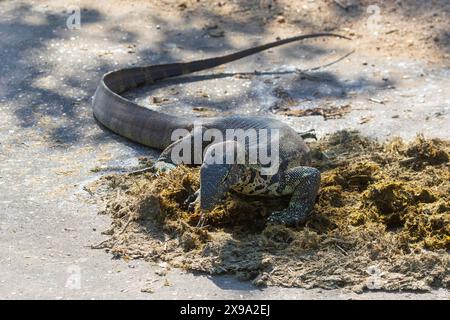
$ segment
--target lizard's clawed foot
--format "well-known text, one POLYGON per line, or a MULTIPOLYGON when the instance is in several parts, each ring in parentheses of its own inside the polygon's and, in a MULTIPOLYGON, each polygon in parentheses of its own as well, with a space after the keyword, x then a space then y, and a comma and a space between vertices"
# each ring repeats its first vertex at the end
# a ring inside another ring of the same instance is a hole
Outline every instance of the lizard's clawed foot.
POLYGON ((202 215, 204 214, 202 214, 196 226, 198 228, 203 228, 205 220, 205 217, 202 215))
POLYGON ((200 190, 198 190, 193 194, 188 196, 188 197, 184 202, 185 207, 187 207, 188 212, 193 212, 195 209, 196 204, 199 203, 199 198, 200 190))
POLYGON ((270 223, 281 224, 288 226, 296 226, 305 222, 306 222, 311 215, 310 213, 306 214, 299 209, 288 208, 283 210, 273 212, 266 220, 270 223))
POLYGON ((157 161, 153 166, 153 169, 157 174, 164 173, 168 172, 176 168, 176 165, 169 163, 161 161, 157 161))

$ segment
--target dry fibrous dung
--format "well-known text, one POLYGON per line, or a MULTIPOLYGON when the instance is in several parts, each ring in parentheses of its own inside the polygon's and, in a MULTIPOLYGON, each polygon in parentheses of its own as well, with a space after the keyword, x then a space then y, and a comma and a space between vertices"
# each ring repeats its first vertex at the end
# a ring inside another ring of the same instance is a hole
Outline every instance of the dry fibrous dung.
POLYGON ((310 144, 315 164, 322 172, 321 189, 316 203, 314 216, 304 225, 293 228, 278 225, 266 224, 266 218, 272 211, 286 206, 288 199, 261 199, 230 194, 224 203, 213 210, 207 217, 206 227, 196 228, 200 215, 198 209, 190 213, 184 201, 199 188, 199 169, 182 166, 162 175, 147 173, 138 175, 116 174, 104 177, 90 188, 101 190, 106 204, 104 212, 112 216, 112 226, 106 233, 111 237, 98 246, 111 251, 114 255, 130 259, 141 258, 153 261, 164 261, 176 267, 213 274, 231 273, 244 280, 251 280, 258 285, 274 285, 310 288, 317 287, 329 289, 348 286, 355 290, 405 290, 422 291, 434 288, 450 288, 450 184, 449 157, 450 145, 449 141, 429 140, 420 135, 410 144, 397 139, 381 144, 359 136, 356 132, 342 131, 310 144))

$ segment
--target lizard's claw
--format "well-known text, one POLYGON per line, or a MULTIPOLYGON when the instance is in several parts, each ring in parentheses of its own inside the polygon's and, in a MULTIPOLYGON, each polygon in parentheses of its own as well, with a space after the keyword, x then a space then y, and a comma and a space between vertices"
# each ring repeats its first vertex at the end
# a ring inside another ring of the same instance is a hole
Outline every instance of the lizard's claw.
POLYGON ((198 228, 202 228, 204 225, 205 218, 204 218, 203 214, 202 214, 196 226, 198 228))
POLYGON ((193 212, 197 203, 199 203, 199 198, 200 190, 198 190, 193 194, 188 196, 188 197, 184 202, 184 204, 187 208, 188 212, 193 212))
POLYGON ((202 210, 201 213, 200 217, 196 226, 198 228, 203 228, 204 224, 206 220, 206 212, 202 210))
POLYGON ((176 166, 173 164, 161 161, 157 161, 153 166, 154 171, 158 174, 168 172, 174 169, 176 166))

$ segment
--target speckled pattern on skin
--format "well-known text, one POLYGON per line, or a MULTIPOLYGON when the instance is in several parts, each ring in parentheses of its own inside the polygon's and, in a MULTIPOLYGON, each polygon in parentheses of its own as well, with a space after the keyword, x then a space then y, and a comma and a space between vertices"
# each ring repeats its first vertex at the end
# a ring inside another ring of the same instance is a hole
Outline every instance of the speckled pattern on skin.
POLYGON ((270 176, 262 175, 258 170, 251 168, 247 168, 247 172, 241 175, 241 181, 230 189, 246 195, 274 197, 288 195, 293 195, 288 208, 284 210, 275 212, 268 218, 268 221, 282 223, 288 225, 293 225, 303 222, 309 217, 314 205, 315 199, 320 183, 320 173, 317 169, 310 167, 296 167, 285 172, 270 176))
MULTIPOLYGON (((265 175, 261 164, 249 164, 249 151, 259 145, 261 136, 258 130, 255 141, 245 140, 245 146, 234 140, 214 144, 215 148, 211 148, 207 145, 202 146, 203 161, 200 176, 200 208, 206 212, 211 210, 221 201, 225 198, 227 192, 232 190, 247 195, 280 197, 278 196, 292 195, 291 201, 288 208, 281 212, 276 212, 270 217, 270 221, 290 225, 294 225, 305 221, 312 211, 320 182, 320 175, 319 171, 308 166, 310 162, 310 151, 300 135, 290 127, 274 119, 263 117, 230 116, 214 120, 205 126, 223 132, 230 129, 244 129, 253 128, 269 130, 278 129, 279 135, 271 135, 267 141, 267 151, 277 144, 278 156, 276 160, 278 164, 276 175, 265 175), (216 158, 215 151, 218 147, 233 152, 238 152, 238 148, 244 147, 246 163, 240 163, 226 164, 226 153, 220 164, 215 163, 216 158)), ((170 164, 172 160, 170 156, 177 146, 187 141, 191 143, 195 141, 194 132, 167 147, 156 164, 157 167, 166 167, 164 163, 170 164)), ((190 153, 191 158, 195 157, 194 153, 190 153)))

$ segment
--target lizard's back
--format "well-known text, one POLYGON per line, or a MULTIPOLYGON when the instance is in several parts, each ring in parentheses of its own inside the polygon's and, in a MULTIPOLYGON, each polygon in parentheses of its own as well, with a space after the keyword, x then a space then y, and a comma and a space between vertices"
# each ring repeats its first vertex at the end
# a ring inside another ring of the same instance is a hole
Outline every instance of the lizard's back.
POLYGON ((289 168, 301 165, 308 165, 310 162, 310 154, 309 149, 301 136, 292 128, 283 122, 273 118, 258 116, 233 115, 221 118, 213 118, 207 121, 203 125, 207 128, 212 128, 220 130, 224 133, 226 139, 226 130, 253 130, 256 134, 256 140, 252 139, 244 140, 249 148, 258 146, 262 135, 267 133, 268 138, 267 147, 272 149, 276 142, 278 146, 280 165, 289 168))

